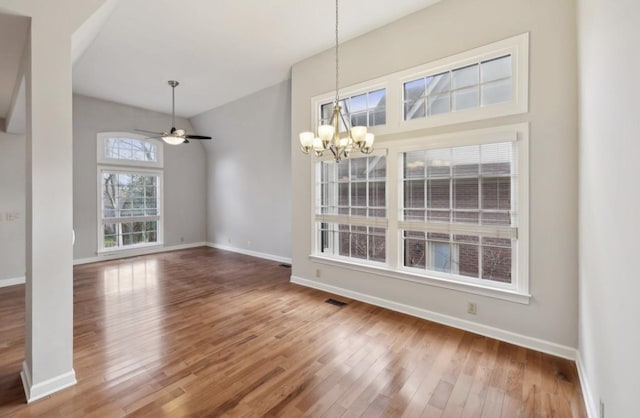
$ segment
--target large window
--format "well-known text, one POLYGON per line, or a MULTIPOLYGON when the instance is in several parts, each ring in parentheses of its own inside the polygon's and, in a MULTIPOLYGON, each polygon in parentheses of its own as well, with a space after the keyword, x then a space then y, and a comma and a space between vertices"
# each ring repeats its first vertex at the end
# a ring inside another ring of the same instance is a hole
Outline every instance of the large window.
POLYGON ((401 153, 403 193, 401 219, 399 226, 402 232, 403 267, 434 272, 441 272, 477 279, 511 283, 513 274, 512 256, 517 234, 517 201, 517 156, 512 142, 497 143, 448 148, 438 148, 401 153))
POLYGON ((340 162, 322 161, 316 163, 315 246, 314 258, 319 261, 332 262, 389 276, 526 302, 528 291, 528 124, 519 124, 438 136, 380 142, 376 150, 380 155, 351 158, 340 162))
POLYGON ((99 251, 110 251, 152 245, 162 244, 162 146, 159 142, 143 138, 133 134, 121 133, 99 133, 98 138, 98 198, 99 206, 98 247, 99 251))

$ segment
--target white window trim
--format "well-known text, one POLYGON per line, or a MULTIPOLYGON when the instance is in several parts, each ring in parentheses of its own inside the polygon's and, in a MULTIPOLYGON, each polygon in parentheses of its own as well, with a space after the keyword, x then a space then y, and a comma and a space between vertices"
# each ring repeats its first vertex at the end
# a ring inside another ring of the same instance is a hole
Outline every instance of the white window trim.
POLYGON ((114 132, 99 132, 97 135, 97 164, 107 165, 126 166, 148 168, 163 168, 163 144, 160 140, 149 138, 139 134, 113 131, 114 132), (144 142, 148 142, 156 145, 157 155, 157 161, 140 161, 112 158, 108 158, 105 153, 105 149, 107 138, 119 138, 136 139, 144 142))
MULTIPOLYGON (((422 129, 487 119, 528 112, 529 33, 525 33, 415 67, 361 83, 341 88, 341 97, 348 97, 382 88, 386 88, 386 124, 368 127, 368 130, 378 136, 377 141, 383 136, 422 129), (512 55, 512 100, 508 102, 434 115, 405 121, 403 117, 403 84, 408 81, 471 64, 503 56, 508 54, 512 55)), ((319 105, 335 99, 335 92, 327 92, 311 98, 311 119, 314 127, 318 125, 321 118, 319 105)))
MULTIPOLYGON (((378 150, 387 152, 387 213, 388 223, 386 235, 387 239, 387 263, 359 262, 351 258, 322 255, 318 250, 319 241, 315 218, 316 204, 316 170, 312 170, 311 180, 312 184, 311 242, 312 254, 308 257, 313 261, 417 283, 477 294, 524 304, 528 304, 531 300, 529 274, 529 123, 518 124, 432 136, 425 136, 403 140, 383 140, 377 143, 378 150), (470 145, 486 144, 510 140, 517 142, 517 194, 518 240, 513 249, 515 253, 512 279, 512 283, 491 282, 488 286, 486 280, 469 278, 458 275, 419 270, 402 266, 402 260, 400 208, 400 200, 402 189, 399 185, 402 178, 400 160, 402 153, 406 151, 470 145)), ((311 160, 312 167, 317 161, 311 160)))

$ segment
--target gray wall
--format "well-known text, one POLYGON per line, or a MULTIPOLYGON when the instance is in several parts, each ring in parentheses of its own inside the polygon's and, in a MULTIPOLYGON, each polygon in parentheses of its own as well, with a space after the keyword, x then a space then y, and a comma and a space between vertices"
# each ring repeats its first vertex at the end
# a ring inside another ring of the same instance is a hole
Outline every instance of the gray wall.
POLYGON ((578 185, 576 15, 574 2, 551 0, 447 0, 348 42, 341 49, 341 82, 346 86, 425 63, 526 32, 530 32, 529 113, 479 122, 417 132, 415 136, 519 122, 530 122, 530 284, 533 297, 529 305, 524 305, 316 263, 307 257, 311 252, 311 168, 308 157, 300 152, 296 135, 311 128, 310 97, 333 90, 333 51, 327 51, 294 65, 292 72, 292 136, 291 141, 293 192, 293 276, 391 301, 406 306, 432 312, 529 337, 529 342, 536 343, 533 338, 559 345, 562 351, 572 353, 577 346, 578 313, 577 190, 578 185), (477 316, 467 315, 466 310, 469 299, 478 304, 477 316), (317 268, 322 268, 321 278, 314 277, 317 268))
POLYGON ((638 326, 640 315, 640 271, 635 261, 638 256, 640 229, 640 189, 639 184, 640 142, 638 138, 640 106, 636 97, 640 89, 640 58, 637 53, 640 37, 638 22, 640 4, 634 0, 579 0, 580 107, 580 353, 587 383, 584 388, 593 410, 597 411, 600 399, 605 403, 606 417, 638 417, 638 389, 640 333, 638 326))
POLYGON ((0 288, 2 285, 2 281, 8 279, 24 279, 25 273, 25 137, 20 135, 12 135, 0 131, 0 288))
POLYGON ((286 81, 196 116, 190 120, 198 132, 206 132, 215 138, 206 144, 208 164, 208 190, 207 199, 208 241, 216 245, 240 250, 244 250, 287 259, 291 257, 291 218, 290 95, 290 81, 286 81))
MULTIPOLYGON (((137 128, 155 131, 165 131, 171 127, 171 116, 147 110, 78 95, 73 96, 73 147, 74 169, 73 177, 74 207, 74 229, 76 233, 76 243, 74 247, 74 260, 97 257, 97 201, 96 136, 98 132, 111 131, 133 131, 137 128)), ((206 238, 206 160, 203 146, 199 140, 178 146, 164 145, 164 245, 168 246, 204 242, 206 238)), ((176 125, 190 132, 195 133, 187 119, 177 118, 176 125)))

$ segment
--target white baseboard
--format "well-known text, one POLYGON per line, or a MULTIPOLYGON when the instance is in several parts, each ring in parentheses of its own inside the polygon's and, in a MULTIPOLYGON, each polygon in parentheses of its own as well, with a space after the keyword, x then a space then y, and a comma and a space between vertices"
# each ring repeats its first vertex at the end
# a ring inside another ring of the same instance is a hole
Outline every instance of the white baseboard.
POLYGON ((576 357, 576 349, 566 346, 489 326, 412 306, 381 298, 337 287, 291 275, 291 282, 346 297, 417 317, 503 341, 527 348, 575 361, 576 357))
POLYGON ((587 375, 580 351, 577 351, 576 365, 581 386, 587 414, 587 418, 599 418, 599 402, 596 401, 593 391, 590 385, 588 380, 587 375))
POLYGON ((289 258, 249 250, 233 247, 215 243, 207 243, 206 245, 210 247, 219 249, 238 253, 255 257, 266 259, 283 263, 291 264, 292 260, 289 258))
POLYGON ((36 384, 32 384, 31 379, 31 373, 27 363, 23 361, 22 370, 20 374, 27 402, 30 403, 56 392, 76 384, 77 383, 74 369, 61 375, 36 384))
POLYGON ((73 265, 78 265, 123 258, 156 253, 173 251, 199 247, 207 246, 207 242, 198 242, 171 246, 162 246, 119 251, 111 253, 106 253, 98 256, 78 259, 73 260, 73 265))
POLYGON ((25 276, 20 277, 3 279, 0 279, 0 288, 5 287, 21 284, 24 284, 26 280, 25 276))

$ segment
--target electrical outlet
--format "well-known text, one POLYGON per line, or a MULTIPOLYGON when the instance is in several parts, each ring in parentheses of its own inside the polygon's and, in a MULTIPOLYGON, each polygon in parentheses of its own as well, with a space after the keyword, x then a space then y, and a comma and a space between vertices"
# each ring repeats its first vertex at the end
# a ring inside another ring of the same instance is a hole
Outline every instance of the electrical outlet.
POLYGON ((320 269, 316 269, 315 273, 315 277, 318 278, 321 276, 321 271, 320 269))
POLYGON ((180 237, 180 242, 183 243, 184 243, 184 237, 180 237))
POLYGON ((600 411, 599 418, 605 418, 605 405, 603 401, 601 399, 600 402, 600 411))
POLYGON ((477 313, 477 305, 476 303, 468 302, 467 313, 469 314, 476 315, 477 313))

